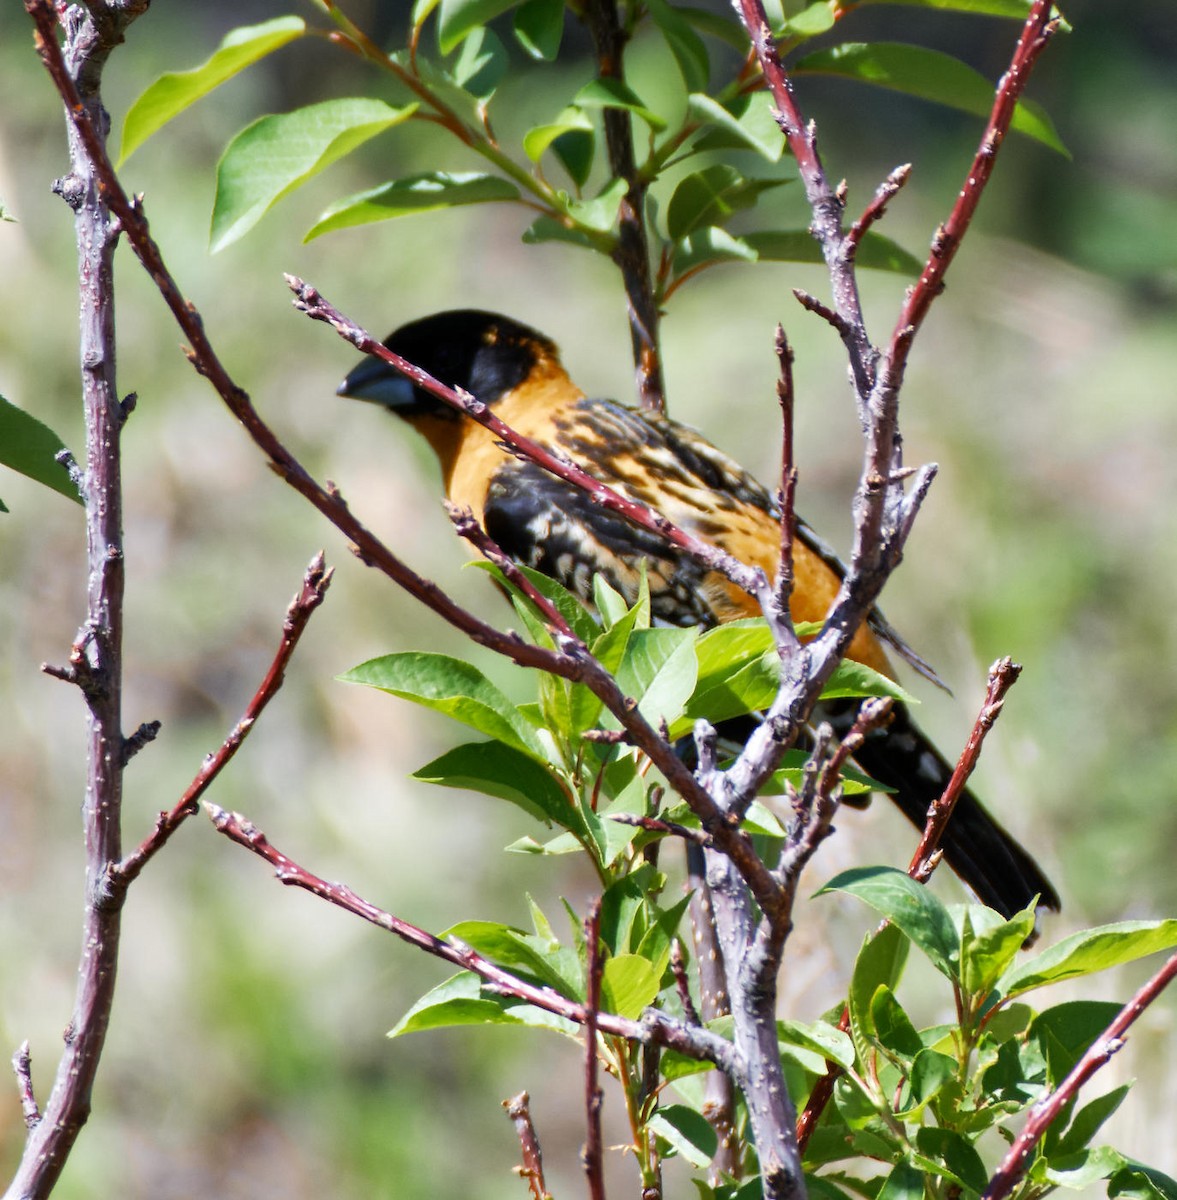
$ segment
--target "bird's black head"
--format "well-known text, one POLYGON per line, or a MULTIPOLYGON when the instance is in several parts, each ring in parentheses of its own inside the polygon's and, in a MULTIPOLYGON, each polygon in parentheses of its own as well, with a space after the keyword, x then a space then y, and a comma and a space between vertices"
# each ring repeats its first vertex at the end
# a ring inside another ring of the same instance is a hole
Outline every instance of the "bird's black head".
MULTIPOLYGON (((476 310, 453 310, 426 317, 399 328, 384 341, 386 347, 448 386, 464 389, 489 405, 524 381, 542 359, 558 360, 556 345, 536 331, 502 315, 476 310)), ((458 417, 457 411, 419 387, 377 357, 367 356, 350 372, 337 390, 338 395, 377 402, 408 418, 424 416, 458 417)))

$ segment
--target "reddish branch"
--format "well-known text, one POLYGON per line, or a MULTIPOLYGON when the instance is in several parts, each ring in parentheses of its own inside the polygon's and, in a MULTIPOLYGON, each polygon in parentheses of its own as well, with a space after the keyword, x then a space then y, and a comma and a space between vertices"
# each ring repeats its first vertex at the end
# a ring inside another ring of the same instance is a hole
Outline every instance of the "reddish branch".
POLYGON ((111 871, 111 885, 115 890, 124 891, 185 820, 197 812, 199 800, 232 759, 267 705, 284 683, 286 669, 313 613, 323 601, 333 572, 325 567, 323 555, 319 552, 307 567, 301 589, 292 600, 286 612, 280 644, 267 672, 241 717, 216 751, 205 759, 199 771, 174 807, 169 812, 160 812, 153 830, 138 847, 111 871))
POLYGON ((466 944, 446 941, 366 901, 346 884, 326 881, 307 870, 272 845, 263 832, 245 818, 205 800, 204 807, 218 831, 272 865, 279 883, 302 889, 436 957, 480 976, 492 993, 519 999, 584 1027, 592 1020, 601 1033, 645 1044, 650 1043, 678 1051, 690 1057, 730 1067, 731 1043, 704 1029, 690 1027, 654 1009, 647 1009, 640 1022, 598 1011, 590 1018, 588 1006, 564 997, 550 987, 533 985, 491 962, 466 944))
POLYGON ((1159 971, 1138 990, 1103 1033, 1091 1046, 1055 1091, 1034 1105, 1025 1125, 991 1179, 981 1200, 1004 1200, 1025 1175, 1035 1145, 1064 1108, 1071 1103, 1082 1086, 1123 1047, 1127 1031, 1148 1006, 1156 1000, 1177 974, 1177 953, 1168 959, 1159 971))
POLYGON ((520 1143, 523 1162, 516 1170, 527 1181, 534 1200, 553 1200, 547 1189, 543 1172, 542 1151, 532 1120, 529 1107, 529 1094, 524 1091, 502 1103, 515 1127, 520 1143))
POLYGON ((1002 710, 1005 695, 1017 680, 1023 668, 1006 656, 995 662, 989 669, 986 695, 976 721, 944 792, 930 807, 924 831, 908 869, 910 877, 924 884, 929 879, 938 861, 937 850, 954 808, 977 764, 984 740, 1002 710))

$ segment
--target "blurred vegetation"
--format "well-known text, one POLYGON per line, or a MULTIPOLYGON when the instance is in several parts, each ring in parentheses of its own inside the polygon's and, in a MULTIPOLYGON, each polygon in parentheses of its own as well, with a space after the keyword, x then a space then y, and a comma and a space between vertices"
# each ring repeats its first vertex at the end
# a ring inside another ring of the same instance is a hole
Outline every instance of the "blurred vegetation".
MULTIPOLYGON (((1079 0, 1065 7, 1076 31, 1051 47, 1032 86, 1074 154, 1070 163, 1023 139, 1011 139, 974 231, 916 348, 903 408, 909 461, 938 460, 942 470, 885 609, 957 689, 955 701, 928 695, 922 719, 951 751, 969 727, 990 660, 1008 652, 1027 665, 981 767, 978 785, 1058 877, 1068 906, 1057 932, 1092 921, 1174 912, 1177 811, 1169 796, 1177 758, 1177 631, 1169 613, 1177 566, 1177 507, 1170 449, 1177 441, 1177 162, 1172 151, 1177 40, 1170 0, 1119 6, 1079 0)), ((198 819, 147 870, 127 905, 121 987, 92 1119, 57 1193, 64 1197, 520 1197, 513 1133, 496 1100, 528 1087, 556 1194, 578 1189, 579 1103, 563 1082, 575 1052, 508 1032, 442 1033, 387 1043, 382 1035, 441 969, 304 896, 287 894, 198 819)), ((458 823, 436 819, 436 796, 407 775, 446 746, 446 726, 332 677, 377 652, 449 643, 449 632, 365 571, 314 514, 278 483, 177 349, 177 334, 137 264, 119 260, 120 387, 141 397, 126 434, 128 590, 126 725, 159 717, 164 732, 129 771, 126 834, 132 844, 174 799, 253 693, 306 560, 322 544, 339 572, 279 697, 212 798, 248 813, 284 850, 420 924, 438 929, 477 912, 522 922, 525 891, 584 902, 589 880, 555 877, 550 863, 494 853, 522 830, 471 796, 458 823)), ((206 253, 214 162, 230 136, 254 115, 374 86, 341 56, 300 44, 217 92, 136 155, 124 177, 145 198, 155 234, 230 368, 312 469, 331 478, 410 563, 488 610, 500 605, 449 533, 427 452, 374 413, 335 401, 333 389, 353 358, 334 334, 292 313, 280 272, 301 273, 357 319, 377 328, 456 304, 499 308, 554 335, 585 389, 628 400, 633 384, 623 303, 610 268, 568 248, 519 246, 520 216, 492 207, 408 219, 299 244, 326 200, 390 176, 379 141, 270 215, 258 231, 215 258, 206 253)), ((6 474, 0 541, 0 1043, 32 1040, 36 1084, 46 1093, 73 990, 81 874, 76 813, 81 795, 83 709, 77 694, 37 670, 65 657, 84 610, 81 512, 62 498, 6 474)), ((771 327, 781 318, 797 346, 802 510, 830 539, 844 542, 859 449, 839 345, 791 300, 789 287, 824 288, 816 268, 719 268, 676 297, 664 330, 671 408, 770 479, 777 442, 771 327)), ((80 445, 71 213, 47 191, 66 165, 60 108, 36 59, 22 12, 0 10, 0 199, 18 223, 0 223, 0 392, 80 445)), ((916 253, 949 207, 980 123, 852 85, 810 79, 800 90, 833 175, 845 174, 860 205, 886 169, 911 159, 917 173, 883 228, 916 253)), ((153 9, 114 58, 106 96, 115 121, 158 72, 200 62, 231 26, 284 11, 256 2, 153 9)), ((1177 1174, 1168 1115, 1175 1108, 1171 1000, 1151 1012, 1114 1071, 1141 1079, 1113 1140, 1177 1174)), ((862 913, 826 898, 804 912, 785 996, 802 1013, 826 1007, 862 935, 862 913)), ((959 53, 993 76, 1007 57, 1013 26, 887 6, 850 19, 959 53)), ((816 872, 904 853, 910 834, 881 810, 849 815, 816 872)), ((396 170, 469 166, 458 150, 399 132, 396 170)), ((24 1133, 13 1091, 0 1107, 0 1164, 15 1160, 24 1133)), ((866 296, 880 338, 903 283, 872 277, 866 296)), ((358 23, 402 20, 404 5, 354 4, 358 23)), ((798 188, 770 200, 803 221, 798 188)), ((652 80, 669 65, 643 46, 652 80)), ((509 669, 474 656, 509 687, 509 669)))

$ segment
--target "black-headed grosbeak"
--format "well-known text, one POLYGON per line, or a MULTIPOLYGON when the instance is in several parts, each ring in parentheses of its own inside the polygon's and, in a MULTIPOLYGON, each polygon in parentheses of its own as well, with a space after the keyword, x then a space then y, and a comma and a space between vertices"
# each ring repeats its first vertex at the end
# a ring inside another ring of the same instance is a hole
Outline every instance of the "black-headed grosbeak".
MULTIPOLYGON (((554 343, 530 328, 498 314, 463 309, 431 316, 404 326, 385 340, 388 348, 445 384, 468 391, 522 435, 565 455, 615 490, 665 516, 674 524, 773 575, 780 557, 779 512, 771 493, 701 435, 667 417, 588 397, 569 379, 554 343)), ((424 434, 439 459, 448 498, 469 508, 507 555, 558 580, 571 591, 591 603, 593 575, 600 574, 632 604, 645 568, 654 618, 675 625, 711 625, 759 613, 755 602, 727 579, 706 569, 661 537, 590 501, 586 492, 505 451, 488 430, 419 388, 379 359, 368 357, 351 371, 337 392, 385 405, 424 434)), ((982 901, 1008 916, 1039 896, 1039 906, 1059 908, 1057 893, 1029 854, 1000 827, 970 792, 963 793, 941 842, 947 862, 982 901)), ((923 828, 929 804, 943 792, 952 768, 898 705, 888 726, 871 734, 855 756, 862 769, 896 791, 890 796, 917 827, 923 828)), ((822 621, 840 585, 839 563, 803 523, 798 522, 791 607, 794 622, 822 621)), ((847 656, 890 676, 892 672, 883 643, 903 646, 877 615, 857 632, 847 656)))

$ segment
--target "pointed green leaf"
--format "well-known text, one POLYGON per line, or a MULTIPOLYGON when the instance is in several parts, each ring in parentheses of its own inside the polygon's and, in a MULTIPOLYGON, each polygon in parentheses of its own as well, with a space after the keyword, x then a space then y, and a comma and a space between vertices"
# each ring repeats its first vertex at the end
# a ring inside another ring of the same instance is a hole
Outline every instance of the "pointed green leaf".
POLYGON ((910 942, 898 927, 888 924, 865 939, 857 957, 850 985, 848 1000, 853 1028, 857 1036, 867 1039, 875 1037, 871 1001, 880 987, 894 989, 897 985, 907 959, 910 942))
POLYGON ((663 0, 646 0, 646 7, 670 49, 689 92, 702 92, 708 88, 710 70, 708 52, 705 44, 679 10, 663 0))
POLYGON ((623 954, 606 960, 601 978, 601 1003, 604 1010, 629 1019, 637 1019, 645 1008, 654 1002, 660 989, 660 978, 649 961, 635 954, 623 954))
MULTIPOLYGON (((521 240, 526 244, 536 244, 552 241, 562 242, 603 253, 609 253, 615 239, 607 232, 612 223, 600 234, 553 217, 544 215, 537 218, 524 233, 521 240)), ((616 216, 616 208, 613 209, 613 220, 616 216)))
POLYGON ((1051 1155, 1052 1160, 1055 1156, 1062 1157, 1085 1149, 1102 1126, 1118 1109, 1130 1090, 1131 1084, 1125 1084, 1089 1102, 1077 1112, 1053 1149, 1051 1155))
MULTIPOLYGON (((875 43, 848 43, 814 52, 793 63, 791 74, 833 74, 908 94, 986 118, 993 105, 994 85, 981 74, 956 58, 924 47, 879 42, 875 43)), ((1050 119, 1040 107, 1023 99, 1015 111, 1011 128, 1045 144, 1070 157, 1050 119)))
POLYGON ((924 1175, 908 1162, 900 1162, 893 1167, 878 1194, 878 1200, 923 1200, 925 1193, 924 1175))
POLYGON ((379 133, 409 118, 416 104, 397 109, 375 99, 351 98, 326 101, 284 114, 264 116, 235 136, 218 164, 216 193, 210 238, 212 251, 218 251, 247 233, 274 204, 321 171, 379 133))
POLYGON ((966 908, 962 936, 962 987, 969 993, 983 995, 989 991, 1003 972, 1009 968, 1026 940, 1034 931, 1035 915, 1032 909, 1023 912, 1006 921, 992 910, 973 905, 966 908))
POLYGON ((551 122, 534 127, 525 134, 523 140, 524 151, 532 162, 538 162, 542 155, 557 138, 572 131, 593 132, 593 123, 583 110, 575 106, 568 106, 551 122))
POLYGON ((748 243, 717 226, 708 226, 695 230, 687 236, 676 241, 674 245, 672 267, 676 278, 705 265, 731 261, 756 262, 759 256, 748 243))
POLYGON ((570 1021, 528 1004, 522 1004, 512 998, 482 993, 478 976, 470 972, 462 972, 434 988, 417 1002, 387 1035, 391 1038, 409 1033, 448 1027, 478 1025, 512 1025, 549 1029, 576 1038, 580 1028, 570 1021))
POLYGON ((486 958, 502 966, 528 976, 554 989, 569 998, 583 1000, 584 994, 583 972, 576 953, 568 947, 553 946, 549 941, 496 922, 482 921, 466 921, 453 926, 442 934, 442 938, 453 938, 471 947, 486 958))
POLYGON ((912 1064, 909 1080, 912 1102, 916 1108, 922 1107, 934 1098, 942 1089, 956 1078, 958 1065, 954 1058, 930 1048, 922 1048, 916 1054, 912 1064))
POLYGON ((855 1054, 853 1044, 848 1034, 828 1022, 820 1021, 805 1023, 794 1021, 777 1020, 778 1041, 784 1053, 794 1050, 806 1051, 816 1057, 816 1071, 823 1071, 825 1062, 830 1061, 848 1070, 854 1068, 855 1054))
POLYGON ((1177 919, 1155 921, 1130 921, 1098 927, 1071 935, 1010 970, 998 982, 995 989, 1007 1000, 1035 988, 1104 970, 1177 945, 1177 919))
POLYGON ((667 229, 672 239, 679 239, 704 226, 721 224, 736 211, 754 206, 762 191, 785 184, 786 180, 747 179, 732 167, 725 164, 715 164, 685 177, 678 183, 667 207, 667 229))
POLYGON ((870 1002, 871 1018, 875 1033, 875 1038, 882 1047, 902 1059, 912 1060, 924 1048, 918 1032, 890 988, 880 984, 870 1002))
POLYGON ((829 4, 824 0, 816 0, 799 13, 788 18, 781 33, 790 38, 806 40, 828 31, 835 24, 835 15, 829 4))
POLYGON ((466 37, 474 30, 517 5, 520 0, 441 0, 438 21, 438 41, 441 54, 446 56, 466 37))
POLYGON ((479 28, 464 40, 451 69, 454 80, 458 85, 485 102, 493 95, 510 65, 506 50, 498 36, 491 29, 479 28))
POLYGON ((986 1188, 988 1181, 988 1173, 980 1156, 969 1139, 956 1131, 944 1128, 925 1126, 916 1131, 915 1143, 922 1155, 928 1159, 933 1169, 979 1196, 986 1188))
POLYGON ((861 899, 900 928, 925 954, 934 966, 951 980, 955 980, 959 955, 959 938, 947 908, 925 887, 911 879, 903 872, 888 867, 862 867, 841 873, 816 893, 845 892, 861 899))
POLYGON ((1121 1153, 1108 1145, 1082 1150, 1068 1156, 1051 1157, 1043 1172, 1044 1181, 1055 1186, 1077 1191, 1088 1189, 1098 1181, 1110 1178, 1125 1167, 1127 1161, 1121 1153))
POLYGON ((1108 1200, 1177 1200, 1177 1180, 1159 1170, 1129 1159, 1128 1165, 1112 1177, 1107 1186, 1108 1200))
POLYGON ((750 147, 771 163, 779 161, 784 152, 786 141, 775 116, 774 104, 768 91, 759 91, 740 96, 721 105, 705 93, 693 94, 688 99, 688 115, 690 119, 706 122, 710 126, 693 145, 696 152, 750 147))
POLYGON ((625 693, 637 701, 639 710, 646 719, 655 724, 664 719, 669 723, 677 720, 694 688, 697 669, 694 644, 699 631, 694 628, 659 628, 635 629, 630 636, 625 656, 616 673, 617 682, 625 693))
POLYGON ((568 796, 552 773, 528 755, 501 741, 466 743, 452 749, 414 772, 414 778, 447 787, 467 789, 510 801, 539 820, 567 826, 575 814, 568 796))
POLYGON ((526 0, 517 10, 514 19, 514 29, 515 37, 523 48, 531 57, 549 62, 554 61, 558 53, 563 36, 565 16, 565 0, 526 0))
POLYGON ((54 457, 65 449, 60 438, 35 417, 0 397, 0 464, 20 473, 79 503, 81 499, 64 466, 54 457))
POLYGON ((626 110, 640 117, 656 132, 665 130, 667 122, 647 106, 633 90, 621 81, 610 78, 600 78, 591 81, 579 90, 574 99, 574 104, 584 108, 610 108, 626 110))
POLYGON ((516 200, 520 193, 514 184, 498 176, 474 172, 462 173, 426 172, 403 178, 339 200, 325 210, 303 239, 308 242, 326 233, 341 229, 440 209, 480 203, 516 200))
POLYGON ((666 1105, 659 1108, 645 1126, 668 1143, 675 1153, 696 1169, 703 1169, 709 1165, 718 1147, 718 1140, 715 1130, 701 1113, 685 1105, 666 1105))
POLYGON ((821 694, 823 700, 862 697, 892 697, 907 705, 919 704, 918 700, 894 681, 865 665, 845 658, 838 665, 821 694))
POLYGON ((236 28, 226 35, 213 55, 198 67, 180 72, 166 73, 152 83, 132 105, 124 120, 118 166, 122 166, 134 151, 174 117, 251 64, 306 33, 306 24, 300 17, 284 16, 252 26, 236 28))
POLYGON ((542 761, 545 756, 534 730, 500 689, 474 666, 446 655, 424 652, 406 652, 372 659, 339 676, 340 680, 367 685, 433 709, 542 761))

